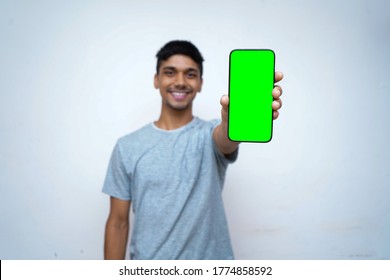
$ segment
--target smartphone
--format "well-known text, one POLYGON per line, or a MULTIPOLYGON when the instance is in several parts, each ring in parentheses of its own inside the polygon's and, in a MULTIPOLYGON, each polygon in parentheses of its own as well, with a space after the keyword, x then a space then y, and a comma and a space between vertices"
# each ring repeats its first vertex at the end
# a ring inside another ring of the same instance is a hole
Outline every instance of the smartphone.
POLYGON ((228 109, 228 137, 231 141, 246 142, 269 142, 272 138, 273 118, 272 101, 273 103, 272 91, 274 87, 275 59, 275 53, 269 49, 237 49, 230 52, 229 63, 229 97, 230 101, 228 109))

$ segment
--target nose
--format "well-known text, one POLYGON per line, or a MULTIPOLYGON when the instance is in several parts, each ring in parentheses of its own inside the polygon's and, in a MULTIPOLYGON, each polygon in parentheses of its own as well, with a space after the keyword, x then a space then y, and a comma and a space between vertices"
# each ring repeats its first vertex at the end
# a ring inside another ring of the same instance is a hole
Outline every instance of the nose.
POLYGON ((183 73, 178 73, 177 77, 176 75, 175 86, 181 86, 185 85, 185 78, 183 73))

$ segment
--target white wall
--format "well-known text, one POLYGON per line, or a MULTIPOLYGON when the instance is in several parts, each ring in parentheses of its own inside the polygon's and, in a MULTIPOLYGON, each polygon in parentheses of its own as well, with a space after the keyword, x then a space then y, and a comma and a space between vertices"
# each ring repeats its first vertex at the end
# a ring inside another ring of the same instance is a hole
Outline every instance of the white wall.
POLYGON ((0 259, 102 259, 103 233, 108 210, 108 199, 101 191, 110 153, 117 138, 157 118, 160 110, 160 97, 151 84, 155 68, 155 54, 162 45, 173 39, 188 39, 197 45, 206 59, 203 91, 196 100, 195 113, 205 119, 219 117, 219 97, 228 91, 228 53, 235 48, 272 48, 277 54, 276 68, 285 73, 283 102, 284 106, 274 128, 274 138, 270 144, 242 144, 238 161, 229 167, 224 196, 236 257, 240 259, 390 259, 390 154, 389 95, 390 5, 388 1, 290 1, 286 0, 272 1, 109 1, 8 1, 0 1, 0 259))

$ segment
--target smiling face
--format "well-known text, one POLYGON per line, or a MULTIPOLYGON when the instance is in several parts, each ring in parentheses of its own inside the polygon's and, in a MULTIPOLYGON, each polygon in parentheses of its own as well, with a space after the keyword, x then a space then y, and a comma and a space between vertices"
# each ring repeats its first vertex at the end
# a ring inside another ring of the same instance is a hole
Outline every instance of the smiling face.
POLYGON ((202 83, 199 66, 190 57, 183 55, 173 55, 161 63, 158 73, 154 76, 154 84, 155 88, 160 90, 163 104, 163 110, 170 110, 179 111, 192 110, 192 103, 197 93, 201 91, 202 83))

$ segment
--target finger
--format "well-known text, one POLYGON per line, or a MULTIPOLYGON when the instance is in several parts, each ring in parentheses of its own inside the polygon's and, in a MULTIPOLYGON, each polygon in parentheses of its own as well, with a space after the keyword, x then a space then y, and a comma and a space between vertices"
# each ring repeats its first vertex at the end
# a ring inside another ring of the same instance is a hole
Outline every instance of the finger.
POLYGON ((281 86, 275 84, 274 87, 274 89, 278 89, 282 95, 283 91, 283 90, 281 86))
POLYGON ((220 100, 220 104, 221 104, 224 110, 227 110, 229 103, 229 99, 228 95, 223 95, 220 100))
POLYGON ((277 111, 273 111, 273 120, 276 120, 279 116, 279 112, 277 111))
POLYGON ((272 92, 272 95, 274 99, 279 99, 282 94, 282 89, 279 87, 275 87, 272 92))
POLYGON ((282 103, 280 99, 276 100, 275 99, 272 103, 272 109, 275 111, 279 110, 282 106, 282 103))
POLYGON ((276 83, 282 80, 284 75, 283 74, 282 72, 276 71, 275 74, 275 78, 274 76, 275 82, 276 83))

